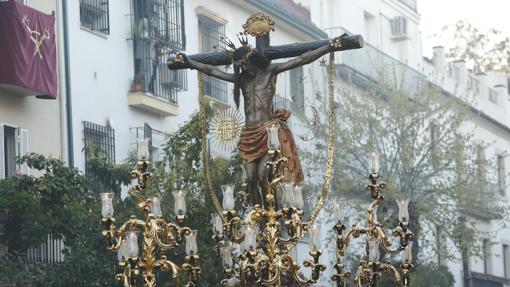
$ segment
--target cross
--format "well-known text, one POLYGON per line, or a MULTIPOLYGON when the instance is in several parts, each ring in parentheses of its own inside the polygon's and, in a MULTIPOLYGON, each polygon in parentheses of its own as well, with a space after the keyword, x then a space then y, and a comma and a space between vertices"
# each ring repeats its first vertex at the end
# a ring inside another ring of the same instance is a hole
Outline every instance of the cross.
POLYGON ((173 70, 190 68, 234 84, 234 101, 239 108, 241 90, 244 99, 245 125, 241 132, 238 148, 247 172, 250 196, 253 203, 265 205, 266 182, 262 180, 263 168, 267 158, 267 137, 266 126, 279 126, 280 148, 282 153, 288 160, 288 181, 301 182, 304 178, 291 131, 285 123, 291 113, 284 110, 275 110, 272 104, 278 74, 310 63, 329 53, 360 48, 363 46, 363 38, 359 35, 341 35, 336 38, 276 46, 271 46, 269 33, 274 30, 274 22, 266 15, 259 13, 249 17, 243 27, 245 31, 237 35, 242 47, 238 47, 230 40, 224 40, 226 47, 221 51, 187 56, 181 52, 168 60, 168 68, 173 70), (234 73, 228 73, 216 67, 232 64, 234 73), (248 35, 254 36, 256 40, 256 47, 252 48, 248 43, 248 35), (295 57, 287 62, 271 64, 271 60, 295 57), (282 140, 282 136, 287 139, 282 140))

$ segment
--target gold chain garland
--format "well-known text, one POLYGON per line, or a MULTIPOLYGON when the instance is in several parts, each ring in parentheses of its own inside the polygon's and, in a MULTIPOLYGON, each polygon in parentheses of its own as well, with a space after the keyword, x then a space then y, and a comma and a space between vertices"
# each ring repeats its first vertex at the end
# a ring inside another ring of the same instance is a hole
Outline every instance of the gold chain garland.
POLYGON ((208 191, 213 201, 213 203, 219 215, 225 223, 226 220, 223 214, 223 209, 215 193, 213 188, 212 179, 209 168, 209 153, 207 141, 207 126, 206 113, 205 109, 206 101, 204 94, 204 86, 203 75, 201 72, 197 72, 198 74, 199 93, 200 115, 201 126, 202 148, 202 156, 204 172, 206 178, 208 191))
MULTIPOLYGON (((309 227, 313 223, 324 205, 328 195, 333 168, 335 141, 335 122, 334 97, 335 65, 334 67, 335 57, 334 52, 331 52, 329 58, 328 81, 328 94, 329 108, 328 119, 329 123, 328 132, 329 130, 327 153, 326 171, 323 180, 322 188, 319 200, 313 210, 307 222, 309 227)), ((225 219, 223 215, 223 209, 213 189, 212 179, 209 168, 209 154, 207 142, 207 124, 205 112, 205 106, 206 104, 204 95, 203 74, 198 72, 199 91, 200 111, 202 143, 203 165, 204 171, 206 178, 208 189, 214 205, 222 219, 225 223, 225 219)), ((294 248, 299 240, 290 246, 290 249, 294 248)), ((304 231, 302 237, 305 235, 304 231)))

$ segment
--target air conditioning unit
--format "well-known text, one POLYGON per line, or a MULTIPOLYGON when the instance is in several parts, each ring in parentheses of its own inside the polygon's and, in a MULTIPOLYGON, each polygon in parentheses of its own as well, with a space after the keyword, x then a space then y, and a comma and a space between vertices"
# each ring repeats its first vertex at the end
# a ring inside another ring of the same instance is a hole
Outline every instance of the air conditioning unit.
POLYGON ((391 25, 392 39, 397 41, 400 40, 404 40, 409 39, 407 18, 403 16, 395 16, 391 21, 391 25))

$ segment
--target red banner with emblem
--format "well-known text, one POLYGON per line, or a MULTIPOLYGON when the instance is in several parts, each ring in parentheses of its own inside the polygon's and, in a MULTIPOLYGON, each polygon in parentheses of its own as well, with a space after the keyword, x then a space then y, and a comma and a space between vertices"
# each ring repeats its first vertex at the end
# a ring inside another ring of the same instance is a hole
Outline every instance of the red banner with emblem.
POLYGON ((48 15, 29 7, 23 5, 14 0, 0 2, 0 86, 13 87, 23 90, 25 94, 29 94, 36 95, 41 98, 56 99, 57 95, 57 74, 55 28, 55 17, 52 15, 48 15))

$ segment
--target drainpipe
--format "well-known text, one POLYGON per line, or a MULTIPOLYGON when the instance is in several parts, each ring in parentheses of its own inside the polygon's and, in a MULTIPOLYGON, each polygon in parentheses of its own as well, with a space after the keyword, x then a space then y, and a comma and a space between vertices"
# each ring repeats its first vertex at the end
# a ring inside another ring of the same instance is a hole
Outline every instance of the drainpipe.
POLYGON ((63 29, 64 52, 65 74, 65 84, 66 106, 67 137, 68 151, 68 163, 69 167, 74 167, 74 152, 73 135, 72 112, 71 89, 70 73, 69 50, 68 11, 67 4, 67 0, 62 0, 62 7, 63 29))

